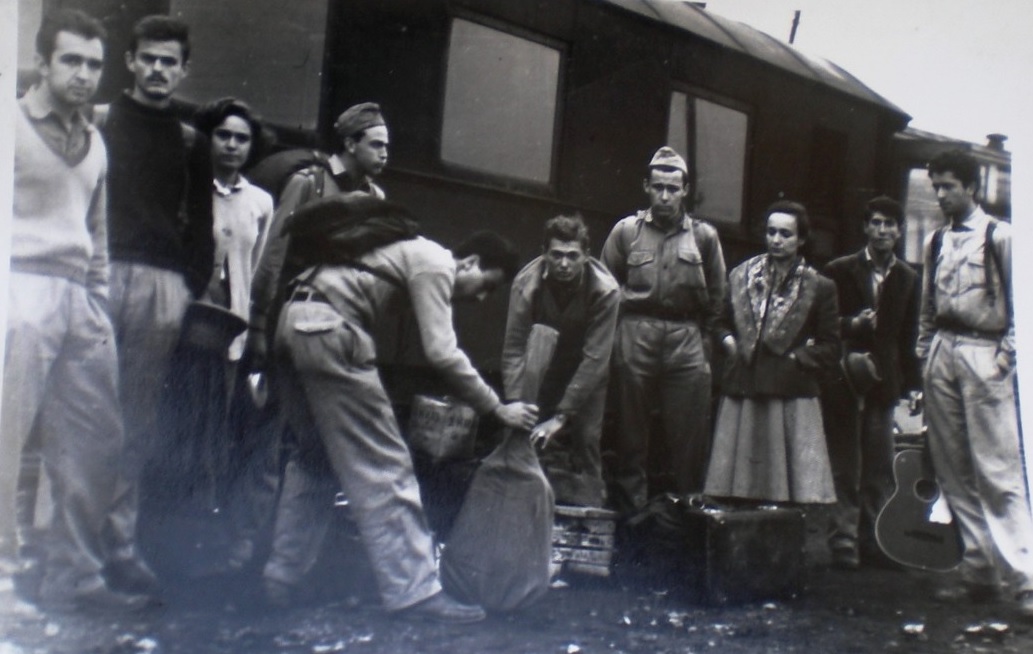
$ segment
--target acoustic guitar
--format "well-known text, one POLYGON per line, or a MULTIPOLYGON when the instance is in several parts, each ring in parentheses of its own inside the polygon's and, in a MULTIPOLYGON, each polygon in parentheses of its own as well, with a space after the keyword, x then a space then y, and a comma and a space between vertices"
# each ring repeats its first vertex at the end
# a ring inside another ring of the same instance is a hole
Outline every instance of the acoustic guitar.
POLYGON ((876 539, 881 549, 890 559, 904 565, 932 571, 947 571, 956 567, 962 560, 963 546, 957 525, 941 493, 931 462, 925 450, 905 449, 895 455, 893 468, 896 485, 894 493, 878 515, 875 527, 876 539))

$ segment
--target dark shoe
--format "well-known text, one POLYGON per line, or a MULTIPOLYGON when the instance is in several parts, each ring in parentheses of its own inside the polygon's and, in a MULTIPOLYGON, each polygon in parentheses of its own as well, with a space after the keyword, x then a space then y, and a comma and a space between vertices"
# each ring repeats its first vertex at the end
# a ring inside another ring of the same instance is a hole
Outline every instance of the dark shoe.
POLYGON ((399 616, 425 618, 444 623, 459 624, 467 624, 474 623, 484 620, 486 616, 485 612, 480 606, 463 604, 452 598, 442 591, 427 599, 398 612, 399 616))
POLYGON ((1000 599, 1000 588, 991 584, 959 584, 961 585, 945 586, 936 590, 933 595, 935 601, 945 603, 955 603, 963 601, 969 601, 975 603, 983 603, 994 602, 1000 599))
POLYGON ((159 586, 159 581, 156 575, 146 562, 137 557, 128 559, 121 559, 109 562, 104 568, 103 575, 113 589, 126 593, 151 595, 157 593, 159 586))
POLYGON ((1019 616, 1026 621, 1033 621, 1033 591, 1024 591, 1017 594, 1016 599, 1019 616))
POLYGON ((96 587, 65 596, 56 595, 52 592, 42 592, 39 603, 40 607, 46 610, 58 612, 71 612, 75 611, 94 612, 137 612, 158 604, 153 598, 146 595, 122 593, 114 590, 105 585, 97 585, 96 587))
POLYGON ((860 558, 857 550, 849 547, 840 547, 832 550, 831 557, 832 566, 838 569, 845 570, 857 570, 860 566, 860 558))

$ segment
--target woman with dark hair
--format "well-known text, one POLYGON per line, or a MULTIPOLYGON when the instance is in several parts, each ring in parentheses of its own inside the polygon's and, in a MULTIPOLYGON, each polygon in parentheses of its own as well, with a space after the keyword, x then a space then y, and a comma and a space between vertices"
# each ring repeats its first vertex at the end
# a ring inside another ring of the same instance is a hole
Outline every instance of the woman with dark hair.
MULTIPOLYGON (((213 196, 213 227, 215 243, 215 268, 204 299, 226 308, 247 321, 248 316, 252 274, 264 246, 273 213, 273 199, 267 192, 251 184, 240 172, 255 159, 263 132, 261 123, 247 104, 237 99, 229 97, 209 103, 200 109, 194 119, 195 126, 210 139, 214 181, 213 196)), ((241 335, 232 342, 227 355, 229 361, 236 362, 242 355, 245 337, 241 335)))
POLYGON ((727 356, 722 382, 722 394, 705 491, 710 496, 755 502, 830 503, 836 500, 820 410, 818 371, 837 362, 840 351, 835 285, 808 265, 799 252, 809 236, 809 220, 804 206, 783 200, 770 206, 765 213, 767 253, 750 258, 731 271, 724 320, 719 336, 727 356))

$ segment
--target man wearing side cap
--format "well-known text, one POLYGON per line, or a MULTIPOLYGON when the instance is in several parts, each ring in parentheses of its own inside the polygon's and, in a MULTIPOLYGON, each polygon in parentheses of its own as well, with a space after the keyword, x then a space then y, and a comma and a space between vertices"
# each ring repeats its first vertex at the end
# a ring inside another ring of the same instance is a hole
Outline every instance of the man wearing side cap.
MULTIPOLYGON (((272 344, 287 279, 282 279, 288 243, 280 234, 284 222, 299 209, 318 199, 351 192, 362 192, 383 200, 385 193, 373 180, 387 164, 389 136, 387 127, 378 104, 366 101, 346 109, 334 123, 339 146, 335 153, 292 174, 283 188, 268 234, 268 239, 252 279, 251 308, 247 341, 242 363, 247 370, 267 373, 272 379, 277 373, 268 357, 272 344)), ((236 528, 227 563, 230 569, 239 570, 249 563, 257 549, 255 540, 263 524, 272 518, 281 481, 280 445, 289 430, 284 423, 284 416, 275 393, 260 413, 270 419, 253 421, 254 427, 248 435, 251 459, 244 467, 249 472, 234 492, 234 505, 231 509, 236 528)), ((284 493, 305 492, 289 487, 298 477, 289 473, 283 483, 284 493)), ((273 537, 290 543, 291 533, 281 533, 273 537)), ((287 435, 287 447, 295 447, 293 440, 287 435)), ((284 526, 280 531, 290 531, 291 527, 284 526)), ((271 378, 268 384, 275 387, 271 378)))
POLYGON ((870 353, 878 379, 865 390, 847 368, 834 367, 823 384, 822 408, 838 503, 832 514, 828 540, 834 566, 851 570, 860 566, 862 556, 879 560, 879 552, 874 539, 874 521, 893 489, 893 408, 907 391, 915 398, 922 384, 914 349, 917 335, 918 307, 918 285, 916 272, 893 254, 904 228, 904 216, 900 203, 881 195, 866 204, 863 227, 867 242, 861 251, 830 261, 824 272, 836 284, 844 353, 870 353))
POLYGON ((723 305, 726 286, 726 268, 717 232, 712 225, 688 213, 682 204, 689 194, 688 169, 685 160, 670 147, 661 147, 652 157, 643 186, 651 207, 618 221, 603 246, 601 260, 621 285, 621 313, 614 345, 614 365, 619 416, 617 481, 630 507, 641 508, 649 497, 647 466, 653 408, 657 408, 675 490, 681 493, 702 491, 710 446, 709 412, 711 395, 710 341, 723 305))
POLYGON ((281 194, 269 233, 269 239, 252 281, 252 312, 248 348, 251 365, 261 367, 264 363, 276 317, 266 315, 277 293, 277 286, 287 247, 286 240, 278 237, 284 220, 298 209, 316 199, 344 192, 360 191, 384 199, 386 193, 372 180, 385 168, 388 158, 389 133, 378 103, 365 102, 350 107, 341 114, 335 123, 335 133, 338 140, 338 150, 326 159, 325 165, 311 165, 293 174, 287 181, 281 194))

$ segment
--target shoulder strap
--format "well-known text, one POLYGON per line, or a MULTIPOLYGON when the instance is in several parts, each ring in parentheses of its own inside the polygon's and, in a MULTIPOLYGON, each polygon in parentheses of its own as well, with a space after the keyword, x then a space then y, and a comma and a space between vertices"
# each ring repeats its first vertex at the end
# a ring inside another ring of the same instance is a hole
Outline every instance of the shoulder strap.
POLYGON ((935 279, 940 251, 941 253, 944 234, 948 227, 945 225, 935 230, 933 234, 930 246, 930 260, 927 286, 927 290, 930 296, 934 294, 936 286, 935 279))
MULTIPOLYGON (((1008 296, 1007 289, 1003 288, 1004 277, 1001 263, 992 239, 996 229, 996 220, 990 219, 987 224, 985 233, 984 250, 984 264, 986 292, 991 304, 995 304, 997 291, 990 276, 991 267, 996 269, 1002 284, 1006 304, 1008 301, 1008 296)), ((1010 315, 1011 309, 1010 303, 1007 307, 1010 315)))
POLYGON ((110 112, 111 104, 99 104, 92 107, 92 124, 98 129, 103 129, 106 124, 110 112))

